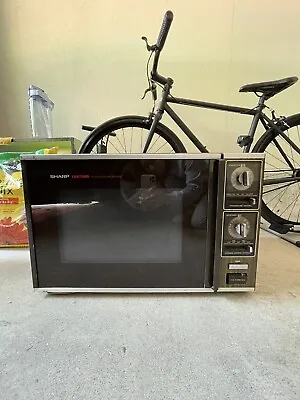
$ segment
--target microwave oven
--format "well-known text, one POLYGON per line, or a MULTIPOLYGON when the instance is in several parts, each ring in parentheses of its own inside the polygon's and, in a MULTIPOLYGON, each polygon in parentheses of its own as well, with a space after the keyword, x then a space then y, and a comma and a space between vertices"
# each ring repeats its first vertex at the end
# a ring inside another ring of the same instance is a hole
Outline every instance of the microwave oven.
POLYGON ((22 165, 27 221, 29 234, 33 287, 50 293, 87 292, 152 292, 253 291, 255 287, 258 251, 264 156, 260 154, 139 154, 133 155, 79 154, 75 155, 26 155, 22 157, 22 165))

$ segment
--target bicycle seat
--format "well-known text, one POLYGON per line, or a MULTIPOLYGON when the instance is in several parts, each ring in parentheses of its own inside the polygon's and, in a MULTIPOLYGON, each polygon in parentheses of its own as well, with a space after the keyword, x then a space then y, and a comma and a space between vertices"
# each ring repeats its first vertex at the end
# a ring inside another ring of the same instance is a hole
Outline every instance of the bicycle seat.
POLYGON ((294 84, 298 81, 298 77, 290 77, 279 80, 271 81, 249 84, 245 85, 240 88, 239 92, 254 92, 261 93, 265 95, 267 99, 286 89, 294 84))

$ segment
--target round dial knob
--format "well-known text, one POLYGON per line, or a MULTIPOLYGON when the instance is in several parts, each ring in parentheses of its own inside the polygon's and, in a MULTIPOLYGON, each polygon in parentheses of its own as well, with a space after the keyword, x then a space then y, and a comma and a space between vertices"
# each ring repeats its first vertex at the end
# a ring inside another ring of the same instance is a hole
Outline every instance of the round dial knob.
POLYGON ((240 237, 245 238, 247 237, 249 230, 247 226, 247 223, 237 223, 234 227, 236 232, 240 237))
POLYGON ((242 216, 239 216, 234 218, 229 222, 228 227, 228 231, 231 237, 235 238, 236 239, 245 239, 249 235, 250 229, 250 223, 248 219, 242 216))
POLYGON ((236 169, 232 172, 231 179, 232 186, 236 189, 242 191, 250 188, 252 185, 254 181, 254 175, 252 171, 252 170, 245 166, 241 166, 236 169))

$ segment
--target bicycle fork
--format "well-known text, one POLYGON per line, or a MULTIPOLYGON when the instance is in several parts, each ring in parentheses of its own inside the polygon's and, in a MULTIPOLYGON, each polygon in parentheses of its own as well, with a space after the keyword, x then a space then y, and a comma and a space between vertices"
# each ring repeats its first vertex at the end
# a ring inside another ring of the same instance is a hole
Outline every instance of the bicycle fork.
POLYGON ((157 126, 160 121, 161 120, 165 110, 165 104, 166 106, 168 96, 173 83, 173 79, 169 78, 167 83, 164 87, 162 92, 162 96, 154 115, 154 116, 149 132, 143 151, 143 153, 146 153, 149 148, 150 144, 152 140, 157 126))

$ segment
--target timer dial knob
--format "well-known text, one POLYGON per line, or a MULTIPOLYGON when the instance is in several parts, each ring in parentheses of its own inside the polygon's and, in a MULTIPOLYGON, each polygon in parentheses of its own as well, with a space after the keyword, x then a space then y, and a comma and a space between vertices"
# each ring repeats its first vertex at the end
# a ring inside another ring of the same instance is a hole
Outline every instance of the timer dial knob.
POLYGON ((237 216, 230 221, 228 225, 228 231, 231 237, 235 239, 241 239, 239 240, 245 239, 248 237, 250 230, 250 223, 248 219, 242 216, 237 216))
POLYGON ((250 188, 252 185, 254 181, 254 176, 253 171, 249 168, 245 166, 242 166, 237 168, 232 172, 231 179, 231 183, 234 188, 240 191, 246 190, 250 188))
POLYGON ((247 226, 247 223, 237 223, 234 227, 236 232, 240 237, 245 238, 247 237, 249 230, 247 226))

